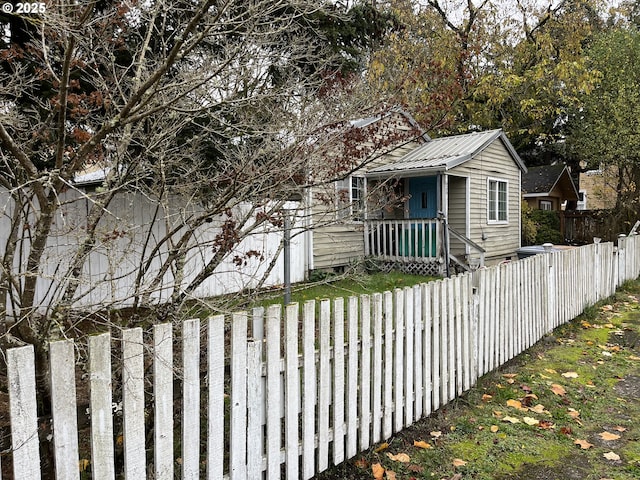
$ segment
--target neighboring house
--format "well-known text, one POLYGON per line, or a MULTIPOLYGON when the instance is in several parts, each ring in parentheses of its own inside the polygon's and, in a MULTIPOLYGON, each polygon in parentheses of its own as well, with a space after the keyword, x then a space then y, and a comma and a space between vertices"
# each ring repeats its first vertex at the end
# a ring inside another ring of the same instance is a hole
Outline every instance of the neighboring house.
POLYGON ((578 210, 592 210, 611 209, 615 207, 617 199, 618 170, 616 166, 604 166, 596 170, 590 170, 580 173, 579 180, 581 200, 578 205, 578 210))
POLYGON ((567 166, 563 164, 555 164, 529 168, 527 173, 523 175, 522 182, 522 190, 524 199, 532 209, 537 209, 551 211, 559 211, 565 209, 571 210, 575 209, 580 198, 578 191, 567 166))
POLYGON ((325 237, 319 250, 314 232, 314 256, 316 268, 336 268, 366 256, 382 261, 408 266, 407 270, 424 273, 442 273, 451 260, 466 267, 515 257, 516 250, 520 247, 521 176, 526 167, 503 132, 499 129, 406 144, 378 158, 336 185, 336 196, 342 189, 349 190, 350 207, 358 212, 349 222, 337 222, 331 227, 335 235, 325 237))

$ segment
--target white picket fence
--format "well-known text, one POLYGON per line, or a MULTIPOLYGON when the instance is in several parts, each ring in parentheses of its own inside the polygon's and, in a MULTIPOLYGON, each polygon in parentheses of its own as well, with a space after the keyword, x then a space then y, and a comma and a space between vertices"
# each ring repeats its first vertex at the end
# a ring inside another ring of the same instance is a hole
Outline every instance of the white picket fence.
MULTIPOLYGON (((586 307, 613 294, 617 286, 640 275, 640 237, 621 239, 617 250, 610 242, 542 255, 435 282, 377 294, 287 306, 283 313, 279 306, 211 318, 204 322, 189 319, 178 330, 169 325, 156 325, 148 342, 139 328, 122 331, 117 342, 107 333, 89 338, 85 380, 81 378, 76 351, 85 351, 69 340, 50 343, 53 441, 56 479, 79 479, 79 464, 96 479, 126 478, 185 479, 306 479, 353 456, 423 418, 473 386, 478 378, 537 342, 546 333, 580 314, 586 307), (90 406, 90 428, 78 433, 76 382, 88 382, 88 397, 80 400, 90 406)), ((1 460, 10 463, 14 479, 41 479, 40 454, 43 419, 37 418, 33 348, 26 346, 7 351, 8 385, 10 403, 11 449, 1 460)))

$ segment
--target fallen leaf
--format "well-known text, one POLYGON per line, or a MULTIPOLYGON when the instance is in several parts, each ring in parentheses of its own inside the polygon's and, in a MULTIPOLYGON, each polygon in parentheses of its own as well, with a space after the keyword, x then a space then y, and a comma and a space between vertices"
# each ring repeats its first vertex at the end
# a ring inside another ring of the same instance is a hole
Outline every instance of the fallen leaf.
POLYGON ((620 460, 620 456, 613 452, 609 452, 602 455, 609 460, 616 461, 620 460))
POLYGON ((530 410, 536 413, 540 414, 544 413, 545 409, 545 408, 542 404, 538 404, 533 407, 529 407, 529 411, 530 410))
POLYGON ((440 431, 433 431, 429 434, 434 438, 439 438, 442 434, 442 432, 440 431))
POLYGON ((490 431, 493 433, 495 433, 499 431, 499 427, 497 425, 493 425, 490 427, 490 431))
POLYGON ((612 357, 612 353, 608 351, 603 351, 600 353, 604 356, 608 357, 612 357))
POLYGON ((630 360, 639 361, 640 359, 640 357, 634 356, 628 356, 630 357, 626 357, 630 360))
POLYGON ((482 397, 482 401, 486 401, 485 402, 490 400, 494 397, 491 395, 487 394, 483 394, 482 397))
POLYGON ((548 368, 544 370, 546 372, 552 374, 557 374, 557 371, 553 369, 548 369, 548 368))
POLYGON ((513 423, 511 424, 521 423, 519 419, 518 419, 514 417, 506 416, 501 420, 504 422, 513 423))
POLYGON ((391 454, 392 453, 387 453, 387 456, 393 461, 395 461, 403 463, 407 463, 411 460, 408 454, 402 452, 395 455, 391 454))
POLYGON ((413 473, 420 473, 424 471, 424 467, 423 467, 420 465, 415 464, 411 464, 406 467, 408 471, 412 472, 413 473))
POLYGON ((452 463, 454 467, 458 467, 463 466, 467 464, 467 462, 461 459, 457 458, 455 458, 452 463))
POLYGON ((575 372, 564 372, 566 373, 562 373, 562 376, 566 378, 578 378, 579 375, 575 372))
POLYGON ((381 444, 373 451, 376 453, 378 453, 385 450, 389 447, 389 444, 385 442, 381 444))
POLYGON ((604 311, 611 311, 613 310, 613 306, 608 304, 601 307, 601 310, 604 311))
POLYGON ((573 432, 571 427, 567 426, 564 426, 560 428, 560 433, 564 435, 568 436, 572 435, 573 432))
POLYGON ((514 373, 506 373, 502 375, 503 377, 508 378, 514 378, 518 375, 514 373))
POLYGON ((602 325, 606 328, 610 328, 611 329, 616 328, 613 324, 609 323, 602 325))
POLYGON ((519 387, 524 391, 528 393, 532 393, 532 389, 527 385, 523 384, 519 387))
POLYGON ((498 418, 500 418, 502 416, 502 412, 500 411, 493 411, 493 415, 498 418))
POLYGON ((510 407, 515 408, 519 410, 523 410, 523 408, 521 402, 517 400, 515 400, 511 399, 507 401, 507 406, 510 407))
POLYGON ((563 386, 562 386, 558 384, 552 384, 551 387, 551 391, 555 394, 559 396, 564 396, 566 393, 566 391, 563 386))
POLYGON ((386 472, 386 478, 389 480, 396 480, 396 476, 395 472, 388 470, 386 472))
POLYGON ((509 384, 511 384, 515 383, 515 380, 513 378, 510 378, 505 381, 509 384))
POLYGON ((603 440, 608 441, 612 441, 616 440, 620 438, 620 435, 614 434, 606 431, 599 434, 599 435, 603 440))
POLYGON ((523 422, 531 426, 536 425, 540 422, 536 419, 531 417, 524 417, 523 420, 523 422))
POLYGON ((579 445, 581 448, 582 449, 586 450, 595 446, 587 441, 587 440, 578 439, 573 443, 579 445))
POLYGON ((462 474, 458 473, 454 475, 448 480, 461 480, 462 478, 462 474))
POLYGON ((356 466, 357 467, 361 469, 365 469, 368 468, 368 464, 369 465, 367 461, 364 457, 359 457, 361 458, 356 459, 354 463, 356 466))
POLYGON ((79 468, 80 472, 82 472, 86 471, 90 464, 90 461, 87 459, 82 459, 80 460, 79 461, 79 468))
POLYGON ((374 479, 377 480, 382 480, 385 470, 379 463, 376 463, 371 466, 374 479))
POLYGON ((424 441, 414 441, 414 446, 419 448, 426 449, 431 449, 432 447, 430 444, 424 441))
POLYGON ((552 429, 555 428, 555 424, 554 424, 550 421, 546 420, 542 420, 538 423, 538 427, 544 430, 552 429))
POLYGON ((626 428, 621 426, 617 426, 613 428, 615 430, 619 432, 625 432, 626 430, 626 428))
POLYGON ((571 418, 575 419, 579 417, 580 416, 580 412, 572 408, 569 408, 568 410, 568 414, 571 418))

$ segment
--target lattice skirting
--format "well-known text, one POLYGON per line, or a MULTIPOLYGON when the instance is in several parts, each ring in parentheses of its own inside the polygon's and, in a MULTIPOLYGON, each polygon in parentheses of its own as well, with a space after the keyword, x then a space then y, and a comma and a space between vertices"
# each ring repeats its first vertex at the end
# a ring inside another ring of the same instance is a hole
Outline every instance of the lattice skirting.
POLYGON ((429 276, 437 276, 443 274, 444 265, 436 261, 426 263, 420 262, 402 262, 380 261, 378 263, 380 270, 385 272, 396 271, 400 271, 407 274, 429 276))

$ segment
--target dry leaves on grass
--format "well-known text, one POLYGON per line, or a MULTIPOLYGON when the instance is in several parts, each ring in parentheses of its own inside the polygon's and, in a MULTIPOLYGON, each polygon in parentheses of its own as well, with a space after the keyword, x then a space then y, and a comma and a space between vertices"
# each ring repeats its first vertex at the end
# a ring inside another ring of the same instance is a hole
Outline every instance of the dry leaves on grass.
POLYGON ((580 416, 580 412, 572 408, 568 408, 568 414, 571 418, 576 419, 580 416))
POLYGON ((563 396, 566 395, 566 391, 562 385, 556 384, 552 384, 551 387, 551 391, 555 394, 559 396, 563 396))
POLYGON ((587 441, 587 440, 578 439, 576 440, 575 440, 574 444, 579 445, 581 448, 582 449, 586 450, 595 446, 587 441))
POLYGON ((523 419, 524 423, 525 423, 530 426, 538 425, 539 421, 537 419, 530 417, 524 417, 523 419))
POLYGON ((507 406, 518 410, 522 410, 524 411, 529 410, 525 407, 523 407, 521 401, 511 399, 507 401, 507 406))
POLYGON ((371 465, 373 477, 376 480, 382 480, 385 472, 384 466, 383 468, 382 465, 378 463, 371 465))
POLYGON ((545 413, 545 408, 542 404, 538 404, 533 407, 529 407, 529 411, 530 409, 532 412, 540 414, 545 413))
POLYGON ((618 461, 620 460, 620 456, 614 452, 609 452, 602 455, 609 460, 614 461, 618 461))
POLYGON ((378 453, 385 450, 389 447, 389 444, 385 442, 381 444, 376 448, 374 450, 375 453, 378 453))
POLYGON ((578 373, 574 372, 564 372, 566 373, 562 373, 562 376, 566 378, 570 378, 574 379, 579 377, 578 373))
POLYGON ((512 424, 521 423, 519 419, 514 417, 508 416, 506 416, 502 418, 502 420, 503 422, 512 423, 512 424))
POLYGON ((433 447, 428 443, 427 442, 420 440, 422 441, 414 441, 414 446, 418 448, 426 449, 430 449, 433 447))
POLYGON ((390 453, 387 453, 388 458, 392 460, 392 461, 396 461, 402 463, 407 463, 411 460, 409 455, 405 453, 402 452, 395 455, 390 453))
POLYGON ((459 467, 464 466, 468 463, 462 459, 456 458, 452 461, 454 467, 459 467))
POLYGON ((600 438, 606 441, 612 441, 620 439, 620 435, 615 434, 605 431, 599 434, 600 438))

